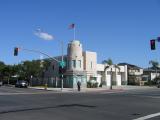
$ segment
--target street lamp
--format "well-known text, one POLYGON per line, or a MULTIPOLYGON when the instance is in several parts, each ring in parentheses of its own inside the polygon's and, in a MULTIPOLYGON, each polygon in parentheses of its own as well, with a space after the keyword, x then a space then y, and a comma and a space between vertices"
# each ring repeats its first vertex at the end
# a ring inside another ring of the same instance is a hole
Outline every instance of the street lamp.
MULTIPOLYGON (((63 60, 63 41, 61 41, 61 45, 62 53, 62 57, 61 62, 64 63, 63 60)), ((62 73, 61 86, 61 90, 63 90, 63 73, 62 73)), ((64 69, 64 66, 62 66, 62 69, 64 69)))
POLYGON ((111 68, 111 82, 110 85, 111 83, 110 88, 112 91, 112 83, 113 75, 112 66, 111 68))
POLYGON ((64 61, 63 50, 64 50, 63 45, 63 41, 61 40, 62 41, 58 40, 60 42, 61 46, 61 53, 62 51, 61 55, 62 53, 61 57, 61 61, 59 61, 59 67, 60 65, 59 69, 61 66, 62 72, 60 73, 61 75, 61 90, 63 90, 63 79, 64 69, 65 65, 66 65, 64 61))
POLYGON ((117 81, 117 69, 116 71, 117 67, 120 73, 120 68, 116 65, 112 65, 111 68, 111 83, 110 88, 112 91, 113 78, 113 69, 112 69, 114 66, 115 70, 115 81, 117 81))

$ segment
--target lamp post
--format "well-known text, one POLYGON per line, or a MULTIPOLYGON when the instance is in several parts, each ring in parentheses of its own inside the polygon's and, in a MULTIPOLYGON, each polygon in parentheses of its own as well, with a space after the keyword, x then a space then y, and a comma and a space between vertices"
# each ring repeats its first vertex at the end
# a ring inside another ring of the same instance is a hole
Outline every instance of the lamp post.
POLYGON ((61 90, 63 90, 63 87, 64 83, 63 85, 64 72, 65 71, 64 68, 66 65, 66 63, 64 61, 63 48, 63 41, 59 41, 61 45, 61 61, 57 62, 59 63, 59 73, 61 77, 61 90), (60 71, 60 69, 61 69, 61 70, 60 71))
MULTIPOLYGON (((63 41, 61 41, 61 45, 62 53, 62 59, 61 60, 63 64, 63 41)), ((62 73, 61 86, 61 90, 63 90, 63 73, 62 73)), ((64 66, 62 66, 62 69, 64 69, 64 66)))
POLYGON ((110 85, 111 83, 110 88, 112 91, 112 83, 113 75, 112 66, 111 68, 111 82, 110 85))
POLYGON ((116 65, 112 65, 111 68, 111 83, 110 88, 112 91, 113 87, 112 88, 113 80, 113 69, 112 69, 114 66, 115 70, 115 80, 117 83, 117 70, 115 69, 118 69, 120 73, 120 68, 116 65))

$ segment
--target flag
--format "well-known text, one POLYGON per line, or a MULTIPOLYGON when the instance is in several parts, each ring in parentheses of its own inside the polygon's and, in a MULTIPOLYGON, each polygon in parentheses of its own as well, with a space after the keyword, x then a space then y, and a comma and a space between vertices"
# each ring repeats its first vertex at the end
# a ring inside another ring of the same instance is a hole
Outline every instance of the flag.
POLYGON ((73 23, 69 25, 69 29, 71 29, 75 28, 75 24, 73 23))

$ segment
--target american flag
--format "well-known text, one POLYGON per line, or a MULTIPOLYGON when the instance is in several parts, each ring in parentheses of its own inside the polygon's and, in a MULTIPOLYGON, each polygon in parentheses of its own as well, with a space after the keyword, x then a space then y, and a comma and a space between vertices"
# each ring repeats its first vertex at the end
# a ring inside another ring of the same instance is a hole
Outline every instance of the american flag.
POLYGON ((75 28, 75 24, 73 23, 69 25, 69 29, 71 29, 75 28))

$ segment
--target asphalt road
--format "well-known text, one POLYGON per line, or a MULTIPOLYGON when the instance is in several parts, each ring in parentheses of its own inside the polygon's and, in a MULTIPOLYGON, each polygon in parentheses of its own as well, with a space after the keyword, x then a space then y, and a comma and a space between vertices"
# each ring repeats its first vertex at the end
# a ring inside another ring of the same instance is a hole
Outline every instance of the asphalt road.
MULTIPOLYGON (((18 88, 4 87, 0 87, 0 120, 131 120, 150 115, 147 119, 150 118, 149 120, 160 120, 160 89, 155 88, 151 89, 135 90, 127 90, 122 92, 118 92, 110 93, 103 91, 104 92, 88 93, 79 93, 77 92, 61 93, 53 91, 49 91, 29 89, 18 88)), ((139 120, 145 120, 143 118, 139 120)))

